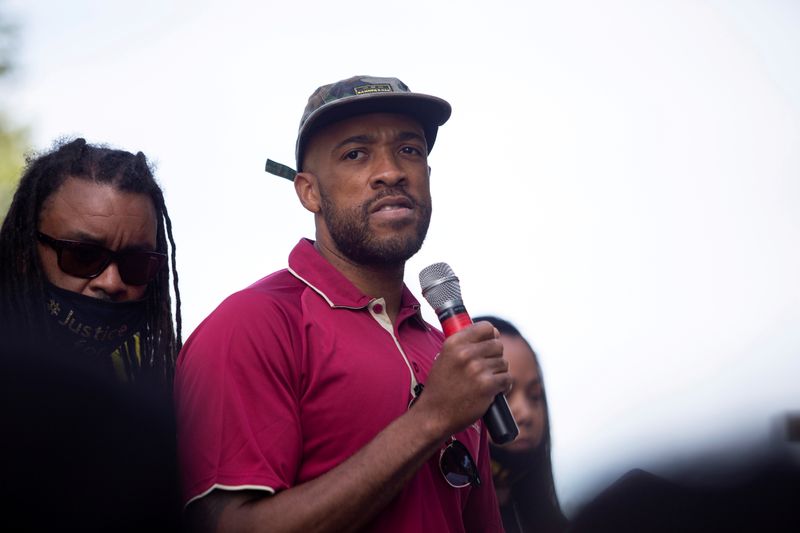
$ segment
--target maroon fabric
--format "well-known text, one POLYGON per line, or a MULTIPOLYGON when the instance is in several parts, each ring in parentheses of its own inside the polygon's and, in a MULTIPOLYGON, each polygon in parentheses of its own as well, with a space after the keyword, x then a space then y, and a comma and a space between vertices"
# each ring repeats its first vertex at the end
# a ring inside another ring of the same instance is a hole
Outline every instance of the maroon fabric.
MULTIPOLYGON (((181 353, 176 374, 176 403, 184 501, 188 502, 216 488, 279 491, 316 478, 354 454, 407 409, 412 396, 412 372, 423 382, 443 341, 443 335, 423 321, 416 298, 405 288, 397 324, 390 333, 382 299, 371 299, 360 292, 316 251, 311 241, 301 240, 289 257, 289 268, 275 273, 226 299, 192 334, 181 353)), ((502 531, 491 475, 486 430, 479 423, 456 435, 477 459, 483 484, 478 488, 452 489, 438 471, 438 454, 425 465, 369 528, 375 531, 502 531)))

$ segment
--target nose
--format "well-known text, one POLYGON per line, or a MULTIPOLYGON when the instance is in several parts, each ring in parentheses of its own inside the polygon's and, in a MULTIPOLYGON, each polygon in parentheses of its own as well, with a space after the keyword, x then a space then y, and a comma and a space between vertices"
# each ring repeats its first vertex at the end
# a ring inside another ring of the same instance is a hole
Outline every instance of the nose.
POLYGON ((117 301, 123 300, 128 291, 128 287, 122 280, 116 263, 112 261, 98 276, 90 280, 88 287, 93 297, 106 300, 117 301))
POLYGON ((533 415, 534 411, 527 400, 520 400, 515 402, 510 406, 515 420, 520 429, 529 428, 532 426, 533 420, 533 415))
POLYGON ((395 154, 390 150, 381 150, 374 155, 374 170, 371 176, 370 182, 371 188, 388 187, 393 187, 403 185, 407 179, 407 174, 405 170, 398 160, 395 154))

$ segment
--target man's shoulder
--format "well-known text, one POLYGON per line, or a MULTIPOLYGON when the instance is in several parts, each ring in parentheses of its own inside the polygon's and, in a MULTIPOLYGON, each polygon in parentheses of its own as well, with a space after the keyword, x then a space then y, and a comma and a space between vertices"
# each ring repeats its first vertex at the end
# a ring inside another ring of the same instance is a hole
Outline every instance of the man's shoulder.
POLYGON ((279 298, 279 299, 296 297, 304 291, 306 285, 287 269, 282 269, 262 278, 234 294, 247 295, 254 298, 279 298))
POLYGON ((201 323, 199 329, 214 329, 246 326, 247 324, 256 323, 262 326, 275 321, 278 316, 288 316, 300 311, 300 302, 305 285, 284 269, 271 274, 245 288, 233 293, 224 299, 201 323))
POLYGON ((222 346, 239 346, 243 343, 264 346, 283 340, 295 338, 303 320, 301 300, 306 286, 286 270, 281 270, 267 276, 247 287, 232 294, 223 300, 198 326, 189 337, 181 353, 197 350, 198 346, 202 347, 201 351, 207 350, 209 346, 215 347, 212 351, 220 351, 222 346))
POLYGON ((290 308, 294 306, 298 306, 303 292, 306 288, 305 284, 290 273, 286 268, 275 272, 232 294, 225 298, 211 314, 226 314, 230 313, 237 314, 245 313, 250 314, 254 313, 260 315, 274 310, 290 308))

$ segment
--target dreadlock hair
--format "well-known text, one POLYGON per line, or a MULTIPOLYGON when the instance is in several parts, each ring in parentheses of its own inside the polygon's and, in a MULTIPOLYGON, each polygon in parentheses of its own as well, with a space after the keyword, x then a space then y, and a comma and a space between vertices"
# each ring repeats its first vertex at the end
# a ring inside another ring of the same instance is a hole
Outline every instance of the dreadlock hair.
POLYGON ((36 326, 44 323, 45 277, 38 256, 36 244, 41 210, 46 200, 57 191, 67 178, 75 178, 112 186, 119 191, 146 195, 151 199, 157 214, 157 251, 167 254, 167 239, 171 248, 172 285, 176 301, 176 318, 174 330, 170 293, 170 267, 166 264, 149 285, 145 298, 146 321, 141 334, 142 367, 147 373, 154 372, 171 386, 176 356, 182 344, 181 333, 181 305, 176 264, 176 248, 172 232, 172 224, 165 205, 162 192, 143 153, 134 154, 100 145, 89 144, 82 138, 58 141, 50 151, 35 157, 28 157, 26 167, 0 231, 0 313, 3 321, 12 320, 18 329, 14 334, 36 336, 36 326))
POLYGON ((511 498, 518 502, 518 508, 525 530, 538 531, 562 531, 566 529, 567 521, 560 507, 553 477, 551 455, 551 438, 549 412, 544 382, 538 357, 528 341, 515 326, 506 320, 492 315, 474 317, 474 321, 488 321, 498 330, 500 334, 521 339, 527 345, 534 357, 541 384, 541 391, 544 410, 544 429, 541 443, 535 450, 532 468, 525 477, 511 487, 511 498))

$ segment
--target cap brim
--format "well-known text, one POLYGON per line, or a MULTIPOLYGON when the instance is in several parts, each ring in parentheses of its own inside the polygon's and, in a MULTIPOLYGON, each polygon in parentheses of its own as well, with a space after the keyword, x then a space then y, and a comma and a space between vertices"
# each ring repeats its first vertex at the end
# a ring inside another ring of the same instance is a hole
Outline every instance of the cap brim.
POLYGON ((430 153, 435 141, 439 126, 443 125, 449 118, 451 114, 451 106, 447 101, 434 96, 417 93, 394 93, 378 93, 371 95, 345 98, 332 102, 321 107, 310 115, 299 132, 296 145, 296 160, 298 171, 301 171, 303 151, 302 149, 310 136, 321 128, 338 121, 355 116, 370 113, 397 113, 411 116, 420 122, 425 133, 427 148, 430 153))

